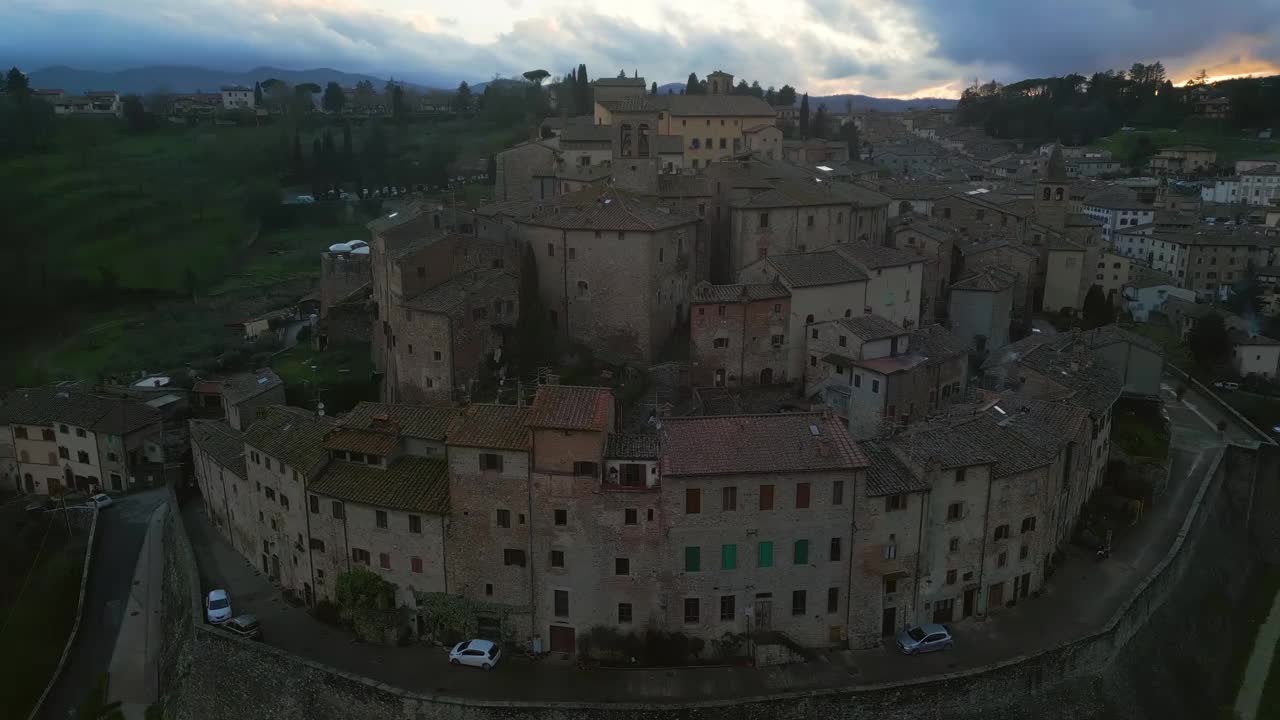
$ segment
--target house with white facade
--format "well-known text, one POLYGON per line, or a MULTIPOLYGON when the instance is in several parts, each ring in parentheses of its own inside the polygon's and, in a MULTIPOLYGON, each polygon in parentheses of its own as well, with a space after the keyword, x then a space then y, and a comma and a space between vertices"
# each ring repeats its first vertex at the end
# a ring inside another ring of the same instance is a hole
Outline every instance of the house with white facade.
POLYGON ((1154 220, 1155 210, 1152 206, 1139 202, 1133 192, 1117 187, 1086 197, 1082 206, 1082 213, 1102 224, 1102 237, 1108 243, 1117 231, 1122 231, 1131 227, 1147 224, 1154 220))

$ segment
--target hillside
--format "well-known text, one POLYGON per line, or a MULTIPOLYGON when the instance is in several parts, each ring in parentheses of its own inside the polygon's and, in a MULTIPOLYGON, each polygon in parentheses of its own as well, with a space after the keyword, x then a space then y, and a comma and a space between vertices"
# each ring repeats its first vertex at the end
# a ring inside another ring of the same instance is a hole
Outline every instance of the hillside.
POLYGON ((33 71, 30 75, 32 87, 41 88, 58 88, 70 93, 109 89, 124 93, 144 94, 162 87, 174 92, 216 91, 221 85, 232 84, 251 86, 256 82, 270 78, 280 79, 293 85, 312 81, 322 86, 331 80, 348 87, 362 81, 371 81, 376 88, 381 88, 388 79, 355 73, 349 73, 330 68, 319 68, 300 70, 289 70, 273 67, 258 67, 245 71, 231 71, 192 66, 149 66, 110 72, 78 69, 65 66, 52 66, 33 71))
MULTIPOLYGON (((881 98, 858 94, 843 94, 839 95, 810 97, 810 108, 815 111, 820 104, 825 104, 830 112, 840 113, 845 111, 847 104, 851 102, 853 111, 899 112, 914 109, 936 108, 945 109, 955 108, 958 99, 934 98, 924 98, 907 100, 892 98, 881 98)), ((658 86, 659 94, 678 93, 685 88, 685 83, 668 83, 658 86)))

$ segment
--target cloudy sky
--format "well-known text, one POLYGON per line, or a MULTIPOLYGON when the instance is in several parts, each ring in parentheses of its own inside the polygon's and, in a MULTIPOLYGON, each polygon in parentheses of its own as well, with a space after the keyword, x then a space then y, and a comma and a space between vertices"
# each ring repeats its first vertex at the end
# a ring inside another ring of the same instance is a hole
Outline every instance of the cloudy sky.
POLYGON ((882 96, 955 96, 976 78, 1009 80, 1162 60, 1175 81, 1183 81, 1203 67, 1213 76, 1280 71, 1280 0, 741 0, 448 0, 17 0, 0 0, 0 64, 34 68, 55 63, 102 70, 153 64, 184 64, 236 70, 267 64, 293 69, 322 66, 449 86, 542 67, 557 75, 584 61, 593 77, 623 69, 665 83, 720 68, 766 86, 790 83, 815 95, 854 92, 882 96))

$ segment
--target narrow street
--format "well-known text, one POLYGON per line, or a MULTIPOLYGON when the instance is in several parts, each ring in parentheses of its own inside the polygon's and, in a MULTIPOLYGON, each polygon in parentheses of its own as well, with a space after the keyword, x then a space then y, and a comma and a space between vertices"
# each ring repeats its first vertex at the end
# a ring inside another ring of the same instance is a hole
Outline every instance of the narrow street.
MULTIPOLYGON (((565 661, 508 656, 492 674, 448 666, 444 649, 421 645, 385 648, 357 643, 349 632, 318 622, 303 609, 288 605, 257 568, 242 557, 208 524, 199 500, 188 503, 182 510, 199 564, 203 590, 219 587, 230 590, 235 612, 258 614, 268 643, 328 665, 414 691, 498 700, 613 702, 643 702, 748 697, 774 692, 898 681, 969 669, 1058 645, 1103 626, 1166 554, 1216 453, 1224 443, 1215 426, 1222 415, 1208 399, 1189 393, 1179 402, 1168 389, 1165 397, 1172 425, 1170 479, 1167 490, 1137 525, 1117 533, 1111 557, 1101 562, 1080 548, 1068 547, 1066 560, 1036 599, 1024 601, 989 618, 955 623, 956 648, 949 652, 908 658, 889 648, 824 653, 818 661, 760 669, 740 667, 584 671, 565 661)), ((1247 441, 1253 439, 1246 430, 1231 426, 1227 436, 1247 441)))
POLYGON ((164 489, 155 489, 118 499, 111 507, 100 512, 95 547, 78 638, 67 665, 42 708, 41 717, 51 720, 65 720, 76 717, 78 707, 92 687, 97 675, 108 671, 130 594, 136 563, 152 513, 165 499, 164 489))

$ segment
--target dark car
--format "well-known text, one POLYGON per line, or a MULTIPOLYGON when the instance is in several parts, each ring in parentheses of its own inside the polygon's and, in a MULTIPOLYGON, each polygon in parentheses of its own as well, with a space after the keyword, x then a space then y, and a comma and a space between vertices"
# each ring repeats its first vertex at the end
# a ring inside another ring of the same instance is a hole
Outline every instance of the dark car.
POLYGON ((234 634, 250 639, 258 640, 262 640, 262 634, 258 619, 253 614, 245 614, 234 617, 222 626, 234 634))

